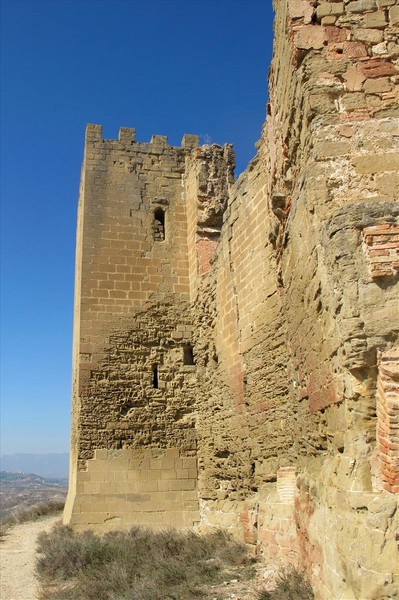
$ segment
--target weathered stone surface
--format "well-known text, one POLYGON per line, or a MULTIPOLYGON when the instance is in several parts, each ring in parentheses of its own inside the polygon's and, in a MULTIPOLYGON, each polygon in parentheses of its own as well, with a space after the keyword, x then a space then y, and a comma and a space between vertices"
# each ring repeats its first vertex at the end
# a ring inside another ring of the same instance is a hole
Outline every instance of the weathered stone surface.
POLYGON ((388 92, 392 89, 392 85, 388 77, 382 77, 384 78, 370 79, 366 80, 364 84, 364 91, 371 94, 378 93, 388 92))
POLYGON ((361 0, 315 3, 308 0, 275 0, 275 46, 269 81, 268 113, 255 157, 236 183, 233 178, 234 158, 231 146, 199 146, 197 136, 184 136, 181 148, 168 146, 164 136, 154 136, 150 144, 135 142, 133 130, 122 128, 119 141, 103 140, 100 126, 87 127, 78 227, 76 278, 71 489, 64 518, 78 528, 90 526, 101 530, 134 524, 225 527, 273 564, 295 563, 306 569, 318 600, 396 598, 398 586, 396 532, 398 528, 398 338, 399 151, 395 22, 397 3, 387 0, 361 0))
POLYGON ((394 65, 390 62, 385 60, 379 59, 374 59, 361 65, 361 69, 364 75, 368 78, 377 78, 387 76, 391 76, 396 75, 397 71, 394 65))
POLYGON ((325 35, 323 27, 319 26, 312 25, 308 25, 301 28, 295 37, 295 43, 298 48, 305 49, 320 49, 324 46, 325 35))
POLYGON ((391 25, 398 25, 399 23, 399 6, 397 5, 393 6, 389 9, 389 20, 391 25))
POLYGON ((389 153, 385 154, 370 154, 362 156, 359 156, 353 159, 353 163, 358 173, 373 173, 391 171, 397 171, 399 162, 399 153, 389 153))
POLYGON ((370 13, 366 13, 364 16, 364 26, 367 28, 373 28, 384 29, 387 24, 385 11, 380 10, 370 13))
POLYGON ((357 13, 361 13, 367 11, 375 9, 377 7, 376 0, 355 0, 353 1, 348 3, 347 8, 349 12, 357 13))
POLYGON ((355 66, 351 66, 347 71, 344 76, 346 83, 347 89, 350 91, 362 91, 363 82, 365 81, 365 76, 360 70, 357 65, 355 66))
POLYGON ((358 41, 376 44, 380 43, 383 39, 383 34, 381 31, 374 29, 356 29, 353 34, 353 38, 358 41))
POLYGON ((312 17, 314 9, 312 5, 306 0, 289 0, 288 6, 289 12, 291 19, 296 19, 303 18, 304 23, 307 24, 311 22, 312 17))

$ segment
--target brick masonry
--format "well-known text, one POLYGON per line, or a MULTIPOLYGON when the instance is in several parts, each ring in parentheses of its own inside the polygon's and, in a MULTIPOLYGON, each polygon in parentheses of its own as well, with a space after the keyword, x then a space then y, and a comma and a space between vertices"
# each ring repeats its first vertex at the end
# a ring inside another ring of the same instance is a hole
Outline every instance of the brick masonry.
POLYGON ((383 487, 387 490, 394 493, 399 493, 399 351, 390 351, 381 356, 380 361, 377 389, 378 442, 381 478, 383 482, 383 487))
POLYGON ((391 224, 382 224, 368 227, 363 230, 363 236, 370 267, 370 273, 372 278, 381 277, 388 277, 397 275, 399 270, 399 227, 391 224))

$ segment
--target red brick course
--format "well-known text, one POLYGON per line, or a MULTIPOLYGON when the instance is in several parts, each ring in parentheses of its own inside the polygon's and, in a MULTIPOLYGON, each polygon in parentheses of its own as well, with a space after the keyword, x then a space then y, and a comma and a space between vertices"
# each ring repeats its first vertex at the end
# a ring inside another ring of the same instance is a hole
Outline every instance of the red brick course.
POLYGON ((380 467, 380 474, 383 486, 388 491, 394 493, 399 493, 399 350, 391 350, 383 355, 380 360, 377 394, 377 412, 378 420, 377 433, 380 467))
POLYGON ((383 277, 397 275, 399 270, 399 226, 392 224, 383 224, 369 227, 363 228, 363 238, 366 252, 369 262, 370 271, 372 278, 383 277))

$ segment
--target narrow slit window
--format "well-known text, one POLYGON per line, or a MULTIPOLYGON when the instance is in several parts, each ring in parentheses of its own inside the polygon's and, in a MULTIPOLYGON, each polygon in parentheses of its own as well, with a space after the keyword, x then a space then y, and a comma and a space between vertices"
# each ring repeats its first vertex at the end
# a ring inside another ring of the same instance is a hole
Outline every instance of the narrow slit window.
POLYGON ((194 357, 193 348, 191 344, 187 344, 187 345, 183 347, 183 364, 186 365, 193 365, 195 364, 194 357))
POLYGON ((154 364, 152 368, 153 379, 152 380, 154 389, 158 389, 159 385, 158 378, 158 365, 156 364, 154 364))
POLYGON ((156 208, 154 212, 154 241, 165 241, 165 211, 160 208, 156 208))

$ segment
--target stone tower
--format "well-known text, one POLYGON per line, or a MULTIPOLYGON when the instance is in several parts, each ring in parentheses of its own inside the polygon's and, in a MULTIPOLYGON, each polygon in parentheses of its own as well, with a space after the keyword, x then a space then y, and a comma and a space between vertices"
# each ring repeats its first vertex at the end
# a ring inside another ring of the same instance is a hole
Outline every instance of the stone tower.
POLYGON ((149 143, 135 143, 135 129, 121 128, 118 140, 102 140, 102 126, 87 125, 78 214, 75 295, 75 320, 73 362, 73 409, 70 487, 64 519, 76 527, 95 526, 100 529, 135 524, 191 526, 199 521, 198 510, 195 417, 195 362, 193 346, 193 319, 190 306, 190 285, 194 286, 197 272, 205 273, 220 232, 229 186, 233 180, 234 158, 230 147, 198 148, 198 136, 184 135, 181 147, 170 147, 165 136, 154 135, 149 143))

